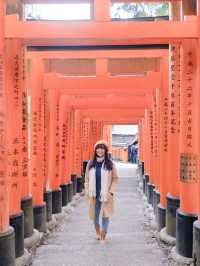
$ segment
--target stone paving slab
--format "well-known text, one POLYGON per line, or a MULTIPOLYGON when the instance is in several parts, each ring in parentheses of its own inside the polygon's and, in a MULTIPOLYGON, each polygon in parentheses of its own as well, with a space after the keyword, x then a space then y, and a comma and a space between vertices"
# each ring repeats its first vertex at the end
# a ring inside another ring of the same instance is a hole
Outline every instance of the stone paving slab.
POLYGON ((154 236, 149 230, 147 218, 144 216, 143 203, 141 196, 137 191, 136 184, 136 166, 131 164, 124 164, 118 163, 117 165, 120 178, 117 192, 115 196, 116 213, 112 218, 110 224, 108 238, 108 242, 102 246, 95 238, 93 224, 88 219, 87 205, 83 197, 74 210, 52 235, 46 239, 44 244, 37 249, 33 262, 33 266, 158 266, 173 265, 168 261, 166 251, 160 247, 154 236))

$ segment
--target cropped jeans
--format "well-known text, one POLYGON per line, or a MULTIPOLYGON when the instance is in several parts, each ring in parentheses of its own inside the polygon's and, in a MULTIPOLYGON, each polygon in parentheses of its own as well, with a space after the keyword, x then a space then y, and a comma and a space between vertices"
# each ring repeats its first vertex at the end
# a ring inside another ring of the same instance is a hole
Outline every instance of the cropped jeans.
MULTIPOLYGON (((95 212, 95 216, 94 223, 95 227, 97 224, 97 226, 99 225, 100 227, 99 218, 100 215, 102 202, 98 199, 96 199, 95 212)), ((104 231, 106 234, 108 230, 109 221, 109 218, 107 217, 103 217, 102 215, 102 229, 101 227, 102 231, 104 231)))

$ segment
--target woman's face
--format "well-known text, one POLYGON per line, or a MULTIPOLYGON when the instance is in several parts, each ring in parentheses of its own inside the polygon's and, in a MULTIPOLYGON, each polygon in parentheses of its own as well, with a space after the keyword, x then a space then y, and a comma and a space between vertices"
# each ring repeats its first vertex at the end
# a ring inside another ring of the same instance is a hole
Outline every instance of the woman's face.
POLYGON ((96 155, 99 157, 104 157, 105 155, 105 146, 103 145, 99 145, 98 147, 97 145, 96 151, 96 155))

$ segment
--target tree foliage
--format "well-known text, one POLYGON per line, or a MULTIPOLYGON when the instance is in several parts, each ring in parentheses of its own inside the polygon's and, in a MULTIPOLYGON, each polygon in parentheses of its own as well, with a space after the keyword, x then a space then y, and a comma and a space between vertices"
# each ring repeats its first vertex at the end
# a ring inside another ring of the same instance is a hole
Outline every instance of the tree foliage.
MULTIPOLYGON (((114 16, 117 18, 120 18, 122 13, 126 12, 128 17, 136 18, 139 17, 149 17, 164 16, 168 16, 169 12, 169 4, 167 3, 123 3, 125 4, 120 4, 116 5, 114 16)), ((114 9, 114 5, 115 5, 114 3, 113 7, 114 9)))

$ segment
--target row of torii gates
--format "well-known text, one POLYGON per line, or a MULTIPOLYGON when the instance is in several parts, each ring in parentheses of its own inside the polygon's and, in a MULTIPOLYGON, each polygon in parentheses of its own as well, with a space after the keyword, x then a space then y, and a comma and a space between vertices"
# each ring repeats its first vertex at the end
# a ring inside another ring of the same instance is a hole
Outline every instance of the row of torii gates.
POLYGON ((23 21, 23 5, 27 3, 75 3, 90 2, 85 0, 40 0, 34 1, 0 0, 0 265, 15 265, 17 259, 24 255, 24 243, 35 234, 36 230, 44 232, 54 213, 60 213, 75 192, 73 186, 83 173, 82 163, 91 157, 96 140, 103 138, 111 144, 111 124, 139 124, 139 134, 140 164, 146 185, 148 195, 155 195, 153 202, 156 212, 158 230, 175 241, 177 254, 189 258, 193 256, 196 265, 200 265, 200 225, 199 221, 200 209, 199 157, 200 153, 199 139, 200 125, 199 89, 200 79, 200 1, 196 0, 171 1, 170 21, 138 22, 111 21, 109 17, 109 7, 111 2, 121 2, 116 0, 95 0, 90 3, 93 8, 93 20, 81 22, 49 21, 23 21), (30 98, 30 119, 27 110, 28 94, 30 98), (53 48, 45 50, 46 46, 53 48))

